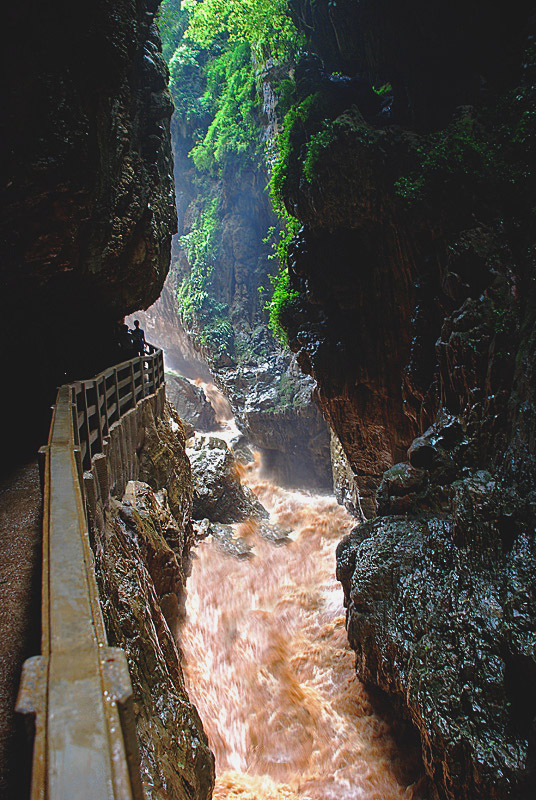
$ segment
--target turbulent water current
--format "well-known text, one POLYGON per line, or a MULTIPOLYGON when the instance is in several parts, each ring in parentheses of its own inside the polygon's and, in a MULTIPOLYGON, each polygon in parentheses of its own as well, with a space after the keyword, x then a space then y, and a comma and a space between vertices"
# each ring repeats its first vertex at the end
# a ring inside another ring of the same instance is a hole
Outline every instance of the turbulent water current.
POLYGON ((399 784, 398 752, 385 723, 374 714, 364 689, 355 676, 354 659, 346 640, 341 589, 334 576, 336 542, 355 524, 332 497, 286 490, 260 478, 258 462, 246 469, 243 478, 271 514, 271 522, 291 531, 289 541, 278 546, 260 537, 252 523, 235 525, 235 533, 253 547, 253 557, 242 560, 225 553, 211 537, 198 544, 188 585, 187 616, 181 635, 188 691, 197 707, 216 758, 217 779, 214 797, 220 800, 400 800, 414 797, 413 789, 399 784))

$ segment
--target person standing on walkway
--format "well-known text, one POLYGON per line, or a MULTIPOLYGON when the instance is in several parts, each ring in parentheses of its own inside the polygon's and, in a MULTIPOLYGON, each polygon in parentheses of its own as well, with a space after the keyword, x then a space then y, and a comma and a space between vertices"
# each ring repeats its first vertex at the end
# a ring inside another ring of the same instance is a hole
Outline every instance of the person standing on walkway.
POLYGON ((129 331, 132 337, 135 352, 139 356, 144 355, 145 351, 145 339, 144 330, 140 328, 140 324, 138 320, 134 320, 134 328, 129 331))

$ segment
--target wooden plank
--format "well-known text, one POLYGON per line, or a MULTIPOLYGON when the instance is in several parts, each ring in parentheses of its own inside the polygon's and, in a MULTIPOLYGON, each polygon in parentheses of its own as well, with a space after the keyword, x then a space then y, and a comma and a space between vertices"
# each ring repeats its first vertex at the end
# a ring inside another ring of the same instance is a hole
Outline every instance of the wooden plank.
POLYGON ((91 432, 89 422, 89 412, 87 398, 87 391, 85 382, 82 386, 82 399, 84 418, 84 435, 82 438, 87 442, 87 448, 84 457, 84 469, 89 469, 91 464, 91 440, 90 442, 91 432))
POLYGON ((96 414, 96 419, 98 439, 98 447, 97 452, 101 453, 103 450, 103 423, 100 399, 100 391, 101 381, 98 379, 93 382, 95 394, 96 414))
POLYGON ((122 380, 118 381, 118 386, 120 391, 127 386, 131 384, 131 377, 129 373, 129 376, 126 378, 122 380))
POLYGON ((152 389, 153 393, 155 393, 157 389, 156 376, 156 360, 154 354, 152 357, 152 389))
POLYGON ((132 406, 133 408, 136 403, 136 389, 135 384, 134 365, 131 359, 130 364, 131 384, 132 406))

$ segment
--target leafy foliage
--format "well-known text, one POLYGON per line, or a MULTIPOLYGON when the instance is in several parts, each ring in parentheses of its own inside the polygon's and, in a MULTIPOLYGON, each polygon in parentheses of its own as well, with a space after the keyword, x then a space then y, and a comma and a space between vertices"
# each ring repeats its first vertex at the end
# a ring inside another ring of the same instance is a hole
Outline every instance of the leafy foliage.
POLYGON ((185 7, 191 10, 191 20, 186 36, 208 48, 220 37, 231 42, 248 42, 257 62, 265 62, 270 58, 285 60, 292 56, 302 43, 301 39, 288 13, 288 0, 204 0, 200 2, 193 0, 186 0, 185 7))
POLYGON ((484 128, 471 116, 465 116, 450 124, 447 128, 432 136, 416 149, 421 162, 420 169, 407 176, 401 176, 395 183, 395 192, 410 203, 424 199, 429 192, 441 190, 442 186, 448 186, 450 192, 454 187, 460 192, 472 190, 478 185, 491 178, 497 167, 494 151, 487 138, 484 128))
POLYGON ((386 83, 378 87, 374 86, 372 88, 376 95, 381 96, 379 97, 384 97, 392 93, 392 87, 390 83, 386 83))
MULTIPOLYGON (((176 110, 192 141, 190 156, 195 167, 195 180, 205 204, 190 232, 181 238, 180 245, 187 257, 191 273, 182 281, 178 291, 178 301, 183 322, 202 344, 207 343, 218 352, 227 352, 232 345, 232 334, 227 307, 215 301, 212 292, 214 268, 218 255, 217 216, 218 202, 207 199, 215 182, 230 164, 235 168, 266 166, 267 155, 263 149, 261 116, 262 101, 259 92, 259 77, 264 64, 292 61, 303 45, 303 38, 298 33, 288 13, 288 0, 182 0, 164 0, 158 16, 164 52, 170 71, 170 87, 176 110)), ((281 199, 281 189, 288 163, 290 140, 285 132, 301 117, 305 117, 310 99, 296 106, 295 85, 293 79, 284 77, 274 89, 278 97, 278 113, 287 117, 280 140, 270 190, 275 210, 281 221, 281 228, 274 237, 274 250, 282 265, 286 262, 288 247, 299 226, 298 221, 286 212, 281 199)), ((269 304, 270 326, 279 340, 284 340, 284 334, 277 321, 292 298, 286 269, 282 268, 273 280, 274 295, 269 304)))
POLYGON ((188 20, 187 15, 181 12, 181 0, 164 0, 158 10, 156 18, 162 42, 162 50, 165 61, 169 64, 172 57, 183 36, 188 20))
POLYGON ((192 149, 191 156, 198 170, 203 171, 215 166, 222 168, 234 156, 244 163, 253 159, 258 160, 261 154, 260 139, 260 130, 255 78, 252 64, 250 47, 247 42, 242 42, 227 50, 207 64, 206 72, 207 88, 202 100, 212 111, 212 120, 205 135, 192 149))
POLYGON ((190 267, 190 273, 180 284, 177 294, 179 313, 185 326, 198 340, 201 345, 208 346, 217 354, 228 353, 232 347, 233 332, 227 315, 228 309, 226 305, 215 301, 211 291, 211 281, 214 264, 217 256, 220 225, 218 214, 218 198, 208 203, 198 216, 196 223, 190 232, 182 237, 180 243, 186 253, 190 267))
POLYGON ((176 48, 169 63, 170 77, 170 89, 173 99, 176 113, 188 123, 193 124, 195 134, 201 135, 205 120, 211 112, 211 104, 210 99, 203 91, 204 80, 203 67, 204 54, 198 46, 189 42, 181 41, 176 48))
POLYGON ((270 197, 276 213, 283 217, 287 214, 283 201, 285 183, 291 167, 291 160, 294 155, 296 129, 304 123, 317 99, 317 94, 311 94, 290 109, 284 119, 283 128, 277 140, 277 156, 272 167, 272 172, 270 182, 270 197))
POLYGON ((312 135, 307 143, 306 152, 303 169, 306 180, 311 184, 315 178, 317 164, 323 153, 329 146, 333 140, 335 125, 329 120, 324 120, 320 131, 312 135))
POLYGON ((265 307, 269 313, 269 327, 276 339, 283 344, 287 344, 287 334, 284 324, 285 316, 289 311, 293 301, 299 297, 299 293, 295 290, 291 288, 287 266, 281 266, 277 275, 270 278, 273 289, 273 294, 271 299, 266 303, 265 307))

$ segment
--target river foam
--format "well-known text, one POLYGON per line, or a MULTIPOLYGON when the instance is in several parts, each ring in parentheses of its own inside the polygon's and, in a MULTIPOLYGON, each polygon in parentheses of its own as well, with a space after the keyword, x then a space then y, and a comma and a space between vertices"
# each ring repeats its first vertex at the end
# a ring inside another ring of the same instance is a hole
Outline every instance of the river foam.
POLYGON ((270 512, 272 521, 292 532, 286 545, 276 546, 257 535, 255 523, 235 525, 235 533, 253 546, 254 557, 242 561, 222 552, 211 538, 199 543, 188 584, 187 619, 180 635, 189 695, 197 707, 216 758, 217 781, 214 796, 218 800, 405 800, 418 796, 396 778, 401 774, 398 751, 386 724, 373 711, 366 691, 355 675, 354 657, 347 644, 341 589, 334 576, 335 550, 338 541, 355 523, 332 497, 286 490, 260 478, 258 461, 244 470, 243 478, 270 512))

